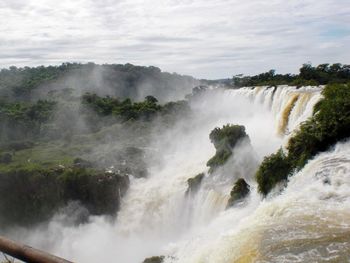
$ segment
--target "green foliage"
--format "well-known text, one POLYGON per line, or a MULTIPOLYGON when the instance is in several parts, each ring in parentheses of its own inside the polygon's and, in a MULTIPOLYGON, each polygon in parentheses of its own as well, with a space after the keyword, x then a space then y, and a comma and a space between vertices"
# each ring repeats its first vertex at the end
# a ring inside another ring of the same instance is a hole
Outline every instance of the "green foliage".
POLYGON ((210 168, 210 172, 212 172, 218 167, 223 165, 229 158, 232 154, 232 150, 240 140, 248 137, 245 131, 245 126, 227 124, 220 128, 216 127, 215 129, 211 131, 209 137, 214 146, 216 150, 216 154, 206 163, 210 168))
POLYGON ((118 117, 124 121, 139 119, 150 120, 156 113, 160 111, 162 107, 157 104, 157 100, 151 96, 146 97, 145 101, 132 103, 130 99, 126 99, 120 102, 118 99, 107 96, 108 97, 100 97, 95 94, 86 93, 82 98, 83 104, 93 109, 97 113, 101 116, 105 116, 112 115, 118 117))
POLYGON ((314 108, 314 116, 310 119, 301 125, 300 130, 297 134, 290 139, 288 146, 289 158, 294 166, 298 168, 302 168, 308 159, 309 159, 319 152, 326 150, 332 145, 338 141, 350 136, 350 85, 333 84, 326 87, 322 93, 324 97, 314 108))
POLYGON ((312 117, 301 125, 299 131, 289 140, 287 148, 288 152, 286 157, 281 150, 275 154, 265 158, 260 167, 256 176, 259 186, 259 191, 265 195, 279 182, 285 180, 292 171, 301 169, 307 162, 318 153, 326 150, 337 142, 350 136, 350 84, 332 84, 326 86, 322 93, 324 97, 320 102, 315 105, 314 109, 314 113, 312 117))
POLYGON ((16 102, 12 103, 0 103, 0 140, 5 141, 11 141, 27 139, 31 139, 35 138, 40 137, 41 127, 45 123, 49 120, 53 113, 56 103, 52 101, 39 100, 35 103, 16 102))
POLYGON ((150 103, 157 104, 158 102, 158 100, 153 96, 149 96, 151 95, 147 96, 146 95, 145 100, 150 103))
MULTIPOLYGON (((129 64, 121 65, 111 64, 97 65, 93 63, 82 64, 76 63, 65 63, 61 65, 46 67, 42 66, 33 68, 28 67, 22 68, 12 67, 0 70, 0 144, 22 140, 52 140, 63 139, 69 141, 74 135, 91 132, 97 132, 104 127, 112 125, 118 122, 124 122, 136 120, 150 121, 160 114, 163 108, 158 104, 158 100, 154 96, 148 95, 143 102, 131 102, 139 99, 139 94, 146 93, 143 89, 148 89, 150 94, 156 94, 158 98, 165 100, 178 95, 177 89, 184 89, 190 91, 197 81, 192 77, 166 73, 155 67, 140 67, 129 64), (88 110, 80 109, 80 95, 85 92, 91 92, 84 95, 82 99, 83 103, 90 110, 88 110), (100 118, 112 115, 115 118, 100 118), (82 115, 82 110, 85 119, 81 119, 82 115), (97 92, 100 96, 93 93, 97 92), (57 101, 48 101, 48 99, 57 101)), ((172 119, 167 113, 171 111, 171 107, 164 107, 167 124, 171 123, 172 119)))
POLYGON ((27 100, 27 101, 31 99, 31 92, 38 87, 56 79, 67 71, 67 67, 63 64, 62 66, 56 67, 52 66, 46 67, 42 66, 33 68, 27 67, 22 68, 18 68, 13 66, 8 69, 4 69, 0 70, 0 94, 2 98, 8 98, 10 99, 15 98, 18 100, 27 100))
POLYGON ((182 116, 189 113, 190 109, 187 101, 169 102, 163 105, 159 105, 157 99, 152 96, 147 96, 143 102, 133 102, 129 99, 121 100, 109 96, 105 97, 101 97, 95 94, 87 93, 82 96, 82 101, 85 106, 85 110, 84 113, 87 120, 95 125, 102 119, 100 118, 110 116, 115 117, 115 122, 119 120, 123 122, 139 120, 144 121, 150 121, 157 117, 160 117, 162 121, 170 122, 175 120, 176 116, 182 116), (87 109, 93 109, 94 112, 98 114, 99 118, 97 120, 87 109))
POLYGON ((267 157, 265 157, 257 172, 256 177, 259 192, 265 195, 267 195, 274 186, 278 183, 288 178, 288 176, 292 170, 292 168, 285 155, 281 149, 278 152, 267 157))
POLYGON ((210 170, 208 171, 212 172, 218 167, 224 165, 229 158, 232 154, 232 150, 226 148, 222 148, 224 149, 217 150, 215 155, 210 159, 208 160, 207 165, 208 166, 210 167, 210 170))
POLYGON ((0 70, 0 189, 3 196, 0 201, 0 224, 30 224, 48 219, 58 209, 71 201, 77 200, 87 208, 91 214, 113 214, 117 211, 121 195, 125 192, 128 183, 126 174, 131 174, 137 177, 147 177, 147 170, 144 161, 144 151, 133 146, 143 146, 147 144, 151 132, 155 128, 152 122, 156 117, 162 125, 155 127, 161 129, 171 127, 179 115, 183 116, 189 109, 187 101, 171 102, 161 105, 154 96, 147 96, 144 101, 135 102, 140 93, 138 89, 146 82, 150 85, 151 94, 155 94, 164 100, 169 92, 177 93, 177 87, 191 89, 195 80, 189 77, 165 73, 154 67, 137 67, 130 64, 124 65, 104 65, 68 63, 56 67, 14 68, 0 70), (110 173, 105 173, 105 167, 114 167, 110 173), (96 74, 102 78, 97 87, 96 74), (111 145, 110 141, 118 141, 118 146, 111 145), (77 96, 86 91, 91 91, 81 97, 77 96), (95 90, 99 95, 93 94, 95 90))
POLYGON ((230 197, 228 201, 227 208, 233 206, 244 199, 249 193, 250 191, 250 187, 243 178, 239 178, 235 183, 230 193, 230 197))
POLYGON ((334 83, 346 83, 350 81, 350 65, 343 65, 338 63, 330 65, 331 64, 322 64, 314 67, 310 64, 304 64, 300 69, 298 75, 284 74, 275 74, 275 71, 273 70, 254 76, 246 76, 238 75, 233 77, 233 81, 236 87, 250 86, 267 85, 273 86, 278 85, 287 85, 304 86, 311 85, 309 86, 324 85, 334 83))
POLYGON ((227 124, 220 128, 217 127, 212 130, 209 136, 209 137, 211 141, 214 145, 216 149, 218 149, 225 148, 230 149, 234 148, 238 141, 242 138, 246 137, 245 127, 240 125, 233 125, 227 124))
POLYGON ((152 94, 156 94, 158 98, 166 99, 169 93, 175 95, 178 91, 176 90, 186 88, 189 92, 197 81, 193 77, 163 72, 158 68, 152 66, 148 67, 136 66, 129 64, 122 65, 118 64, 107 64, 99 65, 92 63, 83 64, 79 63, 64 63, 57 66, 52 66, 26 67, 22 68, 12 67, 0 70, 0 98, 5 98, 11 100, 19 100, 30 101, 37 98, 38 93, 57 97, 57 95, 64 98, 74 89, 75 94, 90 91, 101 92, 106 91, 102 95, 108 94, 122 98, 126 98, 137 99, 145 82, 152 87, 152 94), (99 79, 98 84, 95 78, 99 79))

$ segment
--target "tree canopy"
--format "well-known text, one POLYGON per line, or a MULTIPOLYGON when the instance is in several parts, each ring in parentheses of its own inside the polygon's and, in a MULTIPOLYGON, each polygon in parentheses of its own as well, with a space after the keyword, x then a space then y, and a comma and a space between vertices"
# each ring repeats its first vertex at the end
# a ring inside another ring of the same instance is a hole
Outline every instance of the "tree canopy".
POLYGON ((310 64, 303 64, 299 70, 299 74, 276 74, 275 70, 270 70, 270 71, 253 76, 249 76, 237 75, 233 77, 233 82, 236 87, 250 86, 267 85, 293 85, 297 86, 306 85, 324 85, 334 83, 346 83, 350 81, 350 65, 343 65, 339 63, 333 64, 321 64, 315 67, 310 64))

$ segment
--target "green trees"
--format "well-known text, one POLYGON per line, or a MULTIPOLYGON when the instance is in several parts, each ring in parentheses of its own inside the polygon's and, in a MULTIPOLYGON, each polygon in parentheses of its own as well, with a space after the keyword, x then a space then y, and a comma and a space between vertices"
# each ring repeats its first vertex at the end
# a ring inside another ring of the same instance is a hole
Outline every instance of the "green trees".
POLYGON ((55 106, 57 102, 43 100, 39 100, 35 103, 21 102, 15 102, 11 103, 5 102, 0 103, 0 141, 32 139, 40 136, 41 127, 45 123, 50 119, 54 111, 55 106))
POLYGON ((228 208, 235 205, 243 200, 250 192, 250 187, 243 178, 239 178, 235 183, 230 193, 230 197, 228 201, 227 208, 228 208))
POLYGON ((217 167, 223 165, 228 159, 232 154, 232 150, 240 140, 245 138, 248 139, 248 137, 245 131, 245 127, 240 125, 232 125, 228 124, 220 128, 216 127, 215 129, 211 131, 209 137, 214 146, 216 150, 216 154, 206 163, 210 168, 209 172, 213 172, 217 167))
POLYGON ((161 106, 157 104, 157 99, 152 96, 147 96, 143 102, 132 102, 129 98, 121 101, 119 99, 108 96, 104 97, 101 97, 95 94, 87 93, 82 96, 82 103, 86 106, 92 108, 98 115, 103 116, 109 116, 109 115, 117 117, 124 121, 141 119, 149 120, 157 114, 162 108, 161 106))
POLYGON ((340 140, 350 137, 350 84, 333 84, 326 86, 322 93, 324 97, 314 108, 314 113, 312 117, 301 125, 299 131, 289 140, 287 148, 288 153, 286 156, 280 149, 277 153, 265 158, 260 166, 256 176, 260 192, 265 195, 279 182, 286 180, 293 171, 301 169, 308 161, 318 153, 326 150, 340 140))
POLYGON ((350 81, 350 65, 343 65, 339 63, 331 64, 321 64, 315 67, 310 64, 303 64, 299 70, 299 74, 295 75, 287 74, 275 74, 275 71, 273 70, 254 76, 244 76, 238 75, 232 78, 236 86, 239 87, 247 86, 270 85, 294 85, 298 86, 305 85, 322 85, 334 83, 345 83, 350 81))
POLYGON ((156 95, 160 100, 168 99, 170 93, 175 98, 180 88, 189 91, 199 82, 192 77, 162 72, 159 68, 151 67, 135 66, 131 64, 106 64, 100 65, 92 63, 83 64, 79 63, 64 63, 58 66, 52 66, 26 67, 22 68, 12 67, 0 70, 0 98, 6 98, 12 100, 30 101, 37 98, 38 94, 46 95, 51 92, 59 91, 73 88, 76 94, 87 92, 98 92, 102 95, 109 94, 123 99, 127 98, 138 99, 140 94, 144 94, 143 88, 143 84, 147 82, 152 87, 149 94, 156 95))
POLYGON ((281 149, 278 152, 267 157, 265 157, 257 172, 256 177, 259 192, 263 194, 263 195, 267 195, 274 186, 278 183, 287 179, 290 173, 292 168, 286 157, 281 149))
POLYGON ((301 125, 300 130, 296 135, 291 138, 288 145, 289 158, 294 167, 302 167, 306 162, 306 161, 317 153, 325 150, 338 141, 350 136, 350 85, 334 84, 326 87, 322 93, 324 97, 319 103, 315 105, 313 117, 301 125))

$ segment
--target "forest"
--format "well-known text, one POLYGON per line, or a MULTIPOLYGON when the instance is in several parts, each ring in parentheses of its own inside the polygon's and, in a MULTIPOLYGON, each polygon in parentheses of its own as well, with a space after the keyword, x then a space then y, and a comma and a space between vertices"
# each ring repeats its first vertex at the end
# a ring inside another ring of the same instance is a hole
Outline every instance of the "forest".
POLYGON ((321 64, 317 66, 313 66, 310 64, 303 64, 299 70, 299 74, 278 74, 273 70, 253 76, 243 76, 242 74, 234 76, 232 80, 235 87, 270 85, 270 86, 279 85, 304 86, 313 86, 330 84, 341 83, 346 83, 350 81, 350 65, 345 65, 338 63, 332 64, 321 64))

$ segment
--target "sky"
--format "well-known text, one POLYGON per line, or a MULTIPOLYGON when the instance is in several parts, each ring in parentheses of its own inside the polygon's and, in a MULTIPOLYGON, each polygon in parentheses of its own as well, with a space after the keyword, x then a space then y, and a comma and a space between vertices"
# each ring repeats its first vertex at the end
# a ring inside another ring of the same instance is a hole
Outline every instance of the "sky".
POLYGON ((54 0, 0 0, 0 68, 15 66, 55 65, 65 62, 85 62, 148 65, 160 67, 164 71, 180 73, 208 79, 227 78, 237 74, 251 75, 274 69, 279 73, 296 73, 302 64, 310 62, 314 65, 321 63, 350 63, 350 0, 344 0, 54 0))

